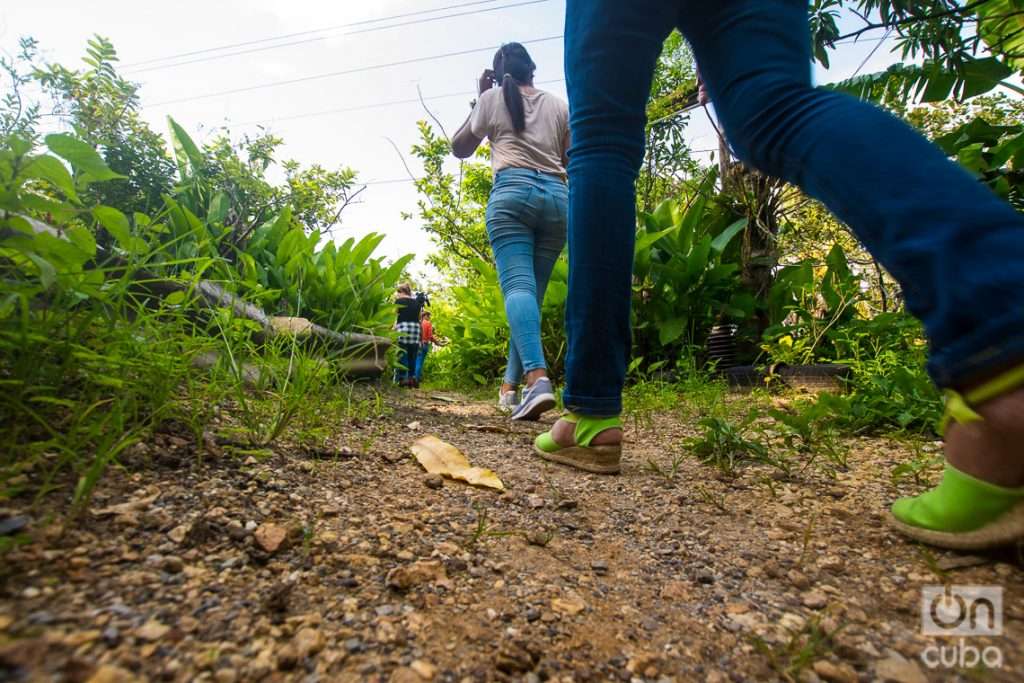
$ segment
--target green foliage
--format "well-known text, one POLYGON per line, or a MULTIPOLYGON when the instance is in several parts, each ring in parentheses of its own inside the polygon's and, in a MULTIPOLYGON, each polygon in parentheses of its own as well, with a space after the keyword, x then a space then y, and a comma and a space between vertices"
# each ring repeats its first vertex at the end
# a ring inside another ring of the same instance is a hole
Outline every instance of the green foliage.
POLYGON ((731 320, 746 321, 753 313, 756 303, 750 295, 742 291, 739 280, 738 250, 733 243, 745 226, 745 221, 740 220, 714 201, 707 191, 715 177, 710 173, 693 193, 679 201, 665 201, 652 214, 642 213, 635 247, 634 270, 634 353, 648 364, 673 355, 686 355, 682 350, 702 343, 715 322, 731 320))
POLYGON ((686 178, 700 175, 699 164, 692 158, 685 134, 689 121, 689 114, 678 114, 680 110, 696 102, 697 92, 696 68, 688 45, 679 32, 675 30, 666 41, 653 75, 650 97, 647 109, 647 138, 645 158, 637 185, 637 199, 640 210, 651 211, 664 200, 676 196, 686 178))
POLYGON ((765 332, 765 338, 770 341, 762 347, 770 355, 772 362, 794 365, 810 364, 815 360, 830 357, 831 333, 838 327, 852 320, 857 314, 857 306, 864 298, 861 280, 852 271, 841 247, 835 245, 826 257, 826 267, 819 278, 815 276, 815 270, 810 261, 782 268, 779 272, 768 297, 769 316, 776 323, 765 332))
POLYGON ((985 182, 998 194, 1015 205, 1019 209, 1024 208, 1024 150, 1024 125, 1018 123, 1014 125, 994 125, 979 117, 934 140, 944 151, 985 182))
POLYGON ((852 366, 853 377, 847 394, 838 396, 824 394, 818 401, 832 413, 835 425, 847 432, 862 434, 896 431, 925 434, 933 434, 942 412, 941 395, 926 373, 926 344, 920 322, 903 313, 889 313, 867 320, 860 319, 851 321, 832 334, 836 361, 852 366))
MULTIPOLYGON (((436 384, 453 387, 491 387, 497 384, 504 371, 509 345, 509 335, 502 294, 494 265, 477 259, 472 264, 475 274, 469 276, 469 284, 450 287, 437 298, 432 309, 435 330, 448 340, 446 346, 430 354, 426 372, 436 384)), ((568 292, 568 265, 562 258, 555 266, 548 287, 542 309, 542 342, 550 373, 557 376, 561 371, 565 350, 565 341, 563 325, 565 300, 568 292)))
MULTIPOLYGON (((388 330, 393 320, 392 291, 410 257, 390 263, 372 255, 383 239, 379 235, 322 244, 348 200, 355 174, 285 163, 286 183, 275 186, 265 178, 280 140, 264 135, 233 146, 224 135, 201 147, 171 120, 172 157, 136 113, 137 88, 116 75, 114 47, 99 37, 89 44, 85 70, 77 72, 52 64, 32 77, 57 97, 74 132, 48 135, 42 148, 34 131, 35 115, 10 96, 0 108, 0 324, 0 437, 6 445, 0 460, 0 499, 33 489, 38 496, 65 490, 74 509, 81 510, 106 470, 119 464, 131 447, 158 429, 188 430, 201 452, 211 429, 234 430, 248 446, 266 447, 300 421, 310 401, 336 389, 339 376, 295 339, 266 341, 263 329, 224 310, 212 315, 197 313, 192 291, 200 278, 217 280, 227 289, 279 313, 305 316, 334 329, 388 330)), ((0 64, 18 88, 28 82, 13 61, 0 64)), ((23 41, 23 61, 33 59, 34 43, 23 41)))
POLYGON ((701 462, 712 465, 726 476, 733 477, 741 465, 753 462, 764 463, 770 459, 770 450, 757 436, 754 424, 761 416, 759 411, 751 410, 746 416, 736 423, 726 417, 706 417, 698 423, 702 434, 687 441, 686 446, 701 462))
POLYGON ((31 73, 32 67, 37 55, 37 42, 31 38, 22 38, 19 42, 19 51, 14 55, 0 55, 0 73, 10 81, 3 97, 0 101, 0 139, 15 135, 31 140, 35 138, 35 129, 40 119, 41 109, 39 102, 27 102, 23 89, 32 82, 33 78, 31 73))
POLYGON ((1020 7, 1016 0, 985 0, 981 2, 956 2, 952 0, 928 0, 924 2, 892 2, 888 0, 815 0, 811 12, 815 56, 823 65, 828 66, 828 51, 834 49, 841 39, 876 34, 881 38, 894 34, 902 61, 881 73, 855 77, 836 85, 840 89, 876 101, 938 101, 953 97, 961 100, 986 93, 1000 85, 1020 91, 1017 87, 1007 81, 1024 63, 1021 57, 1019 22, 1020 7), (864 24, 849 34, 841 35, 836 25, 840 10, 851 10, 864 24))
POLYGON ((94 179, 116 177, 91 148, 65 136, 48 136, 47 145, 71 164, 72 173, 56 171, 63 167, 54 155, 32 154, 29 140, 13 137, 0 150, 0 276, 5 284, 0 294, 0 377, 5 391, 0 392, 0 413, 6 447, 0 471, 5 482, 25 469, 42 472, 41 494, 49 491, 59 474, 70 470, 77 478, 71 503, 82 507, 107 466, 169 412, 170 400, 188 368, 186 341, 170 333, 175 312, 163 310, 141 314, 132 297, 132 270, 98 264, 96 240, 87 223, 76 222, 66 227, 67 240, 23 216, 41 197, 32 190, 43 189, 66 196, 65 203, 44 200, 62 216, 79 213, 77 197, 86 194, 94 179))
MULTIPOLYGON (((442 273, 453 276, 457 280, 461 277, 473 277, 476 270, 475 261, 493 263, 485 222, 486 207, 493 181, 489 164, 459 160, 457 174, 446 171, 445 162, 451 153, 451 146, 446 136, 436 134, 427 122, 419 121, 420 143, 412 148, 413 156, 422 162, 423 170, 415 185, 422 198, 418 203, 421 228, 433 237, 434 242, 442 250, 439 254, 429 257, 428 261, 442 273)), ((477 152, 478 159, 489 159, 489 149, 484 145, 477 152)))

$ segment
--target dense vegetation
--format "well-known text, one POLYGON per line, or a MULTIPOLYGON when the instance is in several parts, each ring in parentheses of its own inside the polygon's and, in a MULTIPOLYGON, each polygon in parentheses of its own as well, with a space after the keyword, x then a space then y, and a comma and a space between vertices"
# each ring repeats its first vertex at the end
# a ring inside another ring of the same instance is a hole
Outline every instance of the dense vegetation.
POLYGON ((225 410, 242 446, 263 446, 277 438, 314 396, 326 397, 340 379, 323 352, 286 336, 267 340, 266 329, 226 305, 214 315, 196 315, 200 283, 210 283, 270 314, 306 318, 331 330, 387 334, 394 319, 389 297, 411 256, 389 263, 373 255, 383 235, 335 242, 330 239, 355 184, 355 172, 283 162, 285 181, 275 185, 266 178, 282 140, 268 135, 234 141, 227 130, 199 147, 175 121, 168 120, 171 148, 139 118, 137 88, 117 75, 114 47, 99 37, 89 44, 84 71, 35 64, 35 43, 23 40, 19 59, 2 63, 13 84, 0 117, 0 264, 4 284, 0 302, 0 420, 5 448, 0 484, 12 496, 25 486, 27 471, 41 473, 39 495, 61 485, 68 470, 77 474, 73 502, 81 505, 106 467, 153 429, 170 424, 203 442, 209 425, 225 410), (31 82, 39 83, 65 118, 71 132, 39 136, 40 106, 22 106, 22 87, 31 82))
MULTIPOLYGON (((853 368, 848 394, 824 397, 812 407, 816 415, 855 433, 901 431, 932 434, 941 400, 925 374, 926 345, 919 324, 905 312, 899 287, 847 229, 816 202, 787 185, 735 162, 724 140, 710 167, 698 161, 682 136, 691 116, 706 116, 695 104, 695 70, 684 42, 674 34, 659 62, 648 112, 648 153, 638 185, 638 212, 633 305, 634 360, 630 372, 634 380, 679 383, 708 365, 707 338, 714 325, 737 325, 741 360, 769 371, 784 364, 843 363, 853 368)), ((818 0, 810 8, 816 59, 826 66, 837 46, 858 38, 893 39, 904 61, 880 73, 860 75, 828 86, 874 102, 910 122, 1010 202, 1020 207, 1022 145, 1024 141, 1017 75, 1021 66, 1013 3, 892 3, 873 1, 818 0), (840 33, 839 14, 853 8, 866 17, 856 29, 840 33)), ((487 254, 483 218, 490 185, 484 159, 460 165, 456 174, 441 163, 448 145, 428 123, 420 122, 422 141, 413 151, 423 164, 421 220, 442 252, 434 261, 446 279, 436 324, 454 343, 431 358, 433 375, 449 386, 493 385, 503 362, 507 339, 494 267, 487 254)), ((554 374, 559 374, 566 344, 560 321, 565 303, 567 265, 557 267, 544 307, 544 343, 554 374)))
MULTIPOLYGON (((266 134, 239 137, 224 129, 200 146, 172 119, 165 138, 141 119, 137 86, 117 74, 114 46, 100 37, 90 41, 82 70, 40 61, 34 40, 22 40, 18 56, 0 60, 8 85, 0 111, 0 434, 6 446, 0 465, 0 497, 71 489, 74 504, 83 504, 104 470, 137 441, 170 424, 204 442, 213 423, 234 431, 242 448, 262 448, 302 418, 300 406, 336 400, 342 377, 332 360, 287 336, 271 338, 226 305, 210 316, 196 316, 197 287, 206 280, 273 315, 300 316, 332 330, 388 334, 392 323, 391 294, 412 256, 389 263, 374 253, 383 236, 341 240, 334 233, 358 185, 356 172, 278 160, 282 139, 266 134), (66 125, 63 133, 40 135, 42 116, 53 111, 66 125), (30 84, 42 88, 43 99, 30 102, 24 93, 30 84), (172 284, 173 293, 154 298, 153 284, 172 284), (283 173, 283 183, 270 181, 275 164, 283 173)), ((710 167, 688 148, 684 135, 694 104, 695 67, 679 35, 669 39, 652 88, 647 156, 638 186, 631 409, 638 416, 659 397, 713 381, 705 347, 713 325, 737 325, 742 360, 763 368, 837 361, 853 367, 850 390, 770 416, 794 438, 815 439, 826 425, 847 432, 932 432, 940 402, 924 371, 925 345, 919 325, 904 312, 898 286, 825 209, 793 188, 733 161, 724 142, 710 167)), ((866 35, 895 36, 904 61, 881 73, 861 75, 831 86, 887 107, 916 126, 1002 196, 1023 209, 1024 130, 1018 75, 1024 65, 1015 2, 996 0, 965 5, 944 0, 897 4, 875 0, 816 0, 810 7, 817 59, 824 65, 841 42, 866 35), (868 18, 855 32, 840 35, 838 13, 852 7, 868 18)), ((437 251, 426 259, 435 269, 435 326, 450 343, 429 359, 428 374, 437 385, 461 388, 496 386, 508 343, 502 299, 482 220, 491 184, 485 153, 452 169, 446 137, 421 121, 421 142, 411 151, 422 167, 418 224, 434 238, 437 251)), ((567 292, 567 264, 557 265, 544 305, 544 343, 554 377, 559 377, 566 347, 561 323, 567 292)), ((692 448, 703 459, 759 450, 744 435, 759 416, 742 423, 707 414, 704 439, 692 448)))

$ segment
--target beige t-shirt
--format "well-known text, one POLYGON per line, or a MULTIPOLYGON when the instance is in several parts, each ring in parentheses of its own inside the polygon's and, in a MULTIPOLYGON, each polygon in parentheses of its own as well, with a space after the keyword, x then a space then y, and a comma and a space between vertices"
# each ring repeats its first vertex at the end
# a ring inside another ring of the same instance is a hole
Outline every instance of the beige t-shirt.
POLYGON ((511 116, 505 104, 501 87, 490 89, 482 94, 470 117, 471 132, 479 139, 489 138, 491 144, 492 166, 495 173, 506 168, 523 168, 537 170, 566 178, 566 173, 562 160, 569 134, 568 105, 558 97, 542 90, 523 91, 526 127, 520 136, 515 133, 511 116))

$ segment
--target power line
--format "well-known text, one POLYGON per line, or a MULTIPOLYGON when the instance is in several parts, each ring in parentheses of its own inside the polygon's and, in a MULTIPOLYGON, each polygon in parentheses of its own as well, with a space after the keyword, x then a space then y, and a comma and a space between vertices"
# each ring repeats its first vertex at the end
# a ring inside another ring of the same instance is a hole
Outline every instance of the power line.
POLYGON ((231 44, 197 50, 145 60, 124 65, 128 68, 164 61, 171 61, 175 59, 242 47, 329 31, 401 19, 455 9, 486 4, 492 4, 501 0, 476 0, 472 2, 467 2, 426 10, 422 10, 373 19, 359 21, 336 25, 320 29, 309 30, 231 44))
MULTIPOLYGON (((267 119, 253 120, 232 124, 239 127, 246 126, 264 124, 270 125, 295 120, 375 109, 412 104, 417 104, 421 102, 420 98, 410 98, 406 99, 386 101, 320 111, 316 112, 310 112, 267 119)), ((461 97, 472 97, 478 93, 470 90, 426 97, 422 98, 424 102, 461 97)), ((539 81, 534 85, 547 85, 564 82, 566 78, 562 78, 539 81)))
MULTIPOLYGON (((136 74, 179 67, 198 63, 202 63, 250 54, 325 41, 336 36, 330 35, 324 35, 283 43, 200 57, 193 59, 126 70, 126 74, 136 74)), ((519 2, 493 7, 407 21, 403 22, 348 31, 337 35, 346 36, 374 32, 479 14, 544 3, 551 0, 524 0, 519 2)), ((334 29, 323 29, 317 32, 327 32, 334 29)), ((498 0, 488 0, 493 2, 498 0)))
POLYGON ((883 43, 889 36, 894 29, 890 28, 876 45, 863 60, 851 78, 856 78, 876 53, 883 43))
MULTIPOLYGON (((309 82, 369 71, 378 70, 417 63, 473 54, 495 50, 500 46, 490 46, 479 48, 471 49, 378 64, 292 79, 285 80, 175 99, 152 104, 147 107, 157 107, 218 97, 301 83, 309 82)), ((522 44, 534 44, 563 39, 562 35, 548 37, 525 41, 522 44)))

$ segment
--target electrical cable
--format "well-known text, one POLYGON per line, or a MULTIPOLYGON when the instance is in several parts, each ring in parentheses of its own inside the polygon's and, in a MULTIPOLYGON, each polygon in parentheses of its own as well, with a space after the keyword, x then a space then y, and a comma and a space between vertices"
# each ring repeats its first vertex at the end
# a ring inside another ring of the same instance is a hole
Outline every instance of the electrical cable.
MULTIPOLYGON (((428 56, 359 67, 338 71, 238 88, 163 101, 144 106, 143 108, 151 108, 249 92, 299 83, 303 83, 371 71, 418 63, 474 54, 496 50, 499 46, 495 45, 428 56)), ((535 44, 563 39, 561 35, 525 41, 521 44, 535 44)))
MULTIPOLYGON (((408 98, 408 99, 379 102, 334 109, 290 115, 268 119, 251 120, 232 124, 239 127, 264 124, 269 125, 296 120, 324 116, 397 106, 411 104, 419 104, 421 100, 417 98, 408 98)), ((471 97, 478 94, 474 91, 462 91, 439 95, 435 95, 423 98, 424 101, 431 101, 461 97, 471 97)), ((565 77, 561 78, 542 81, 538 81, 534 84, 539 86, 565 82, 565 77)))
POLYGON ((331 26, 320 29, 309 30, 236 43, 186 52, 149 59, 123 65, 123 67, 128 68, 164 61, 171 61, 175 59, 242 47, 329 31, 400 19, 443 11, 498 2, 501 0, 476 0, 427 10, 422 10, 368 20, 364 20, 331 26))
MULTIPOLYGON (((291 47, 329 40, 336 35, 325 35, 295 41, 219 54, 188 60, 124 70, 127 75, 138 74, 224 59, 283 48, 291 47)), ((494 7, 410 21, 382 26, 378 26, 345 32, 337 35, 345 36, 379 31, 461 17, 544 3, 551 0, 522 0, 524 1, 494 7)), ((327 32, 332 29, 322 29, 327 32)))

